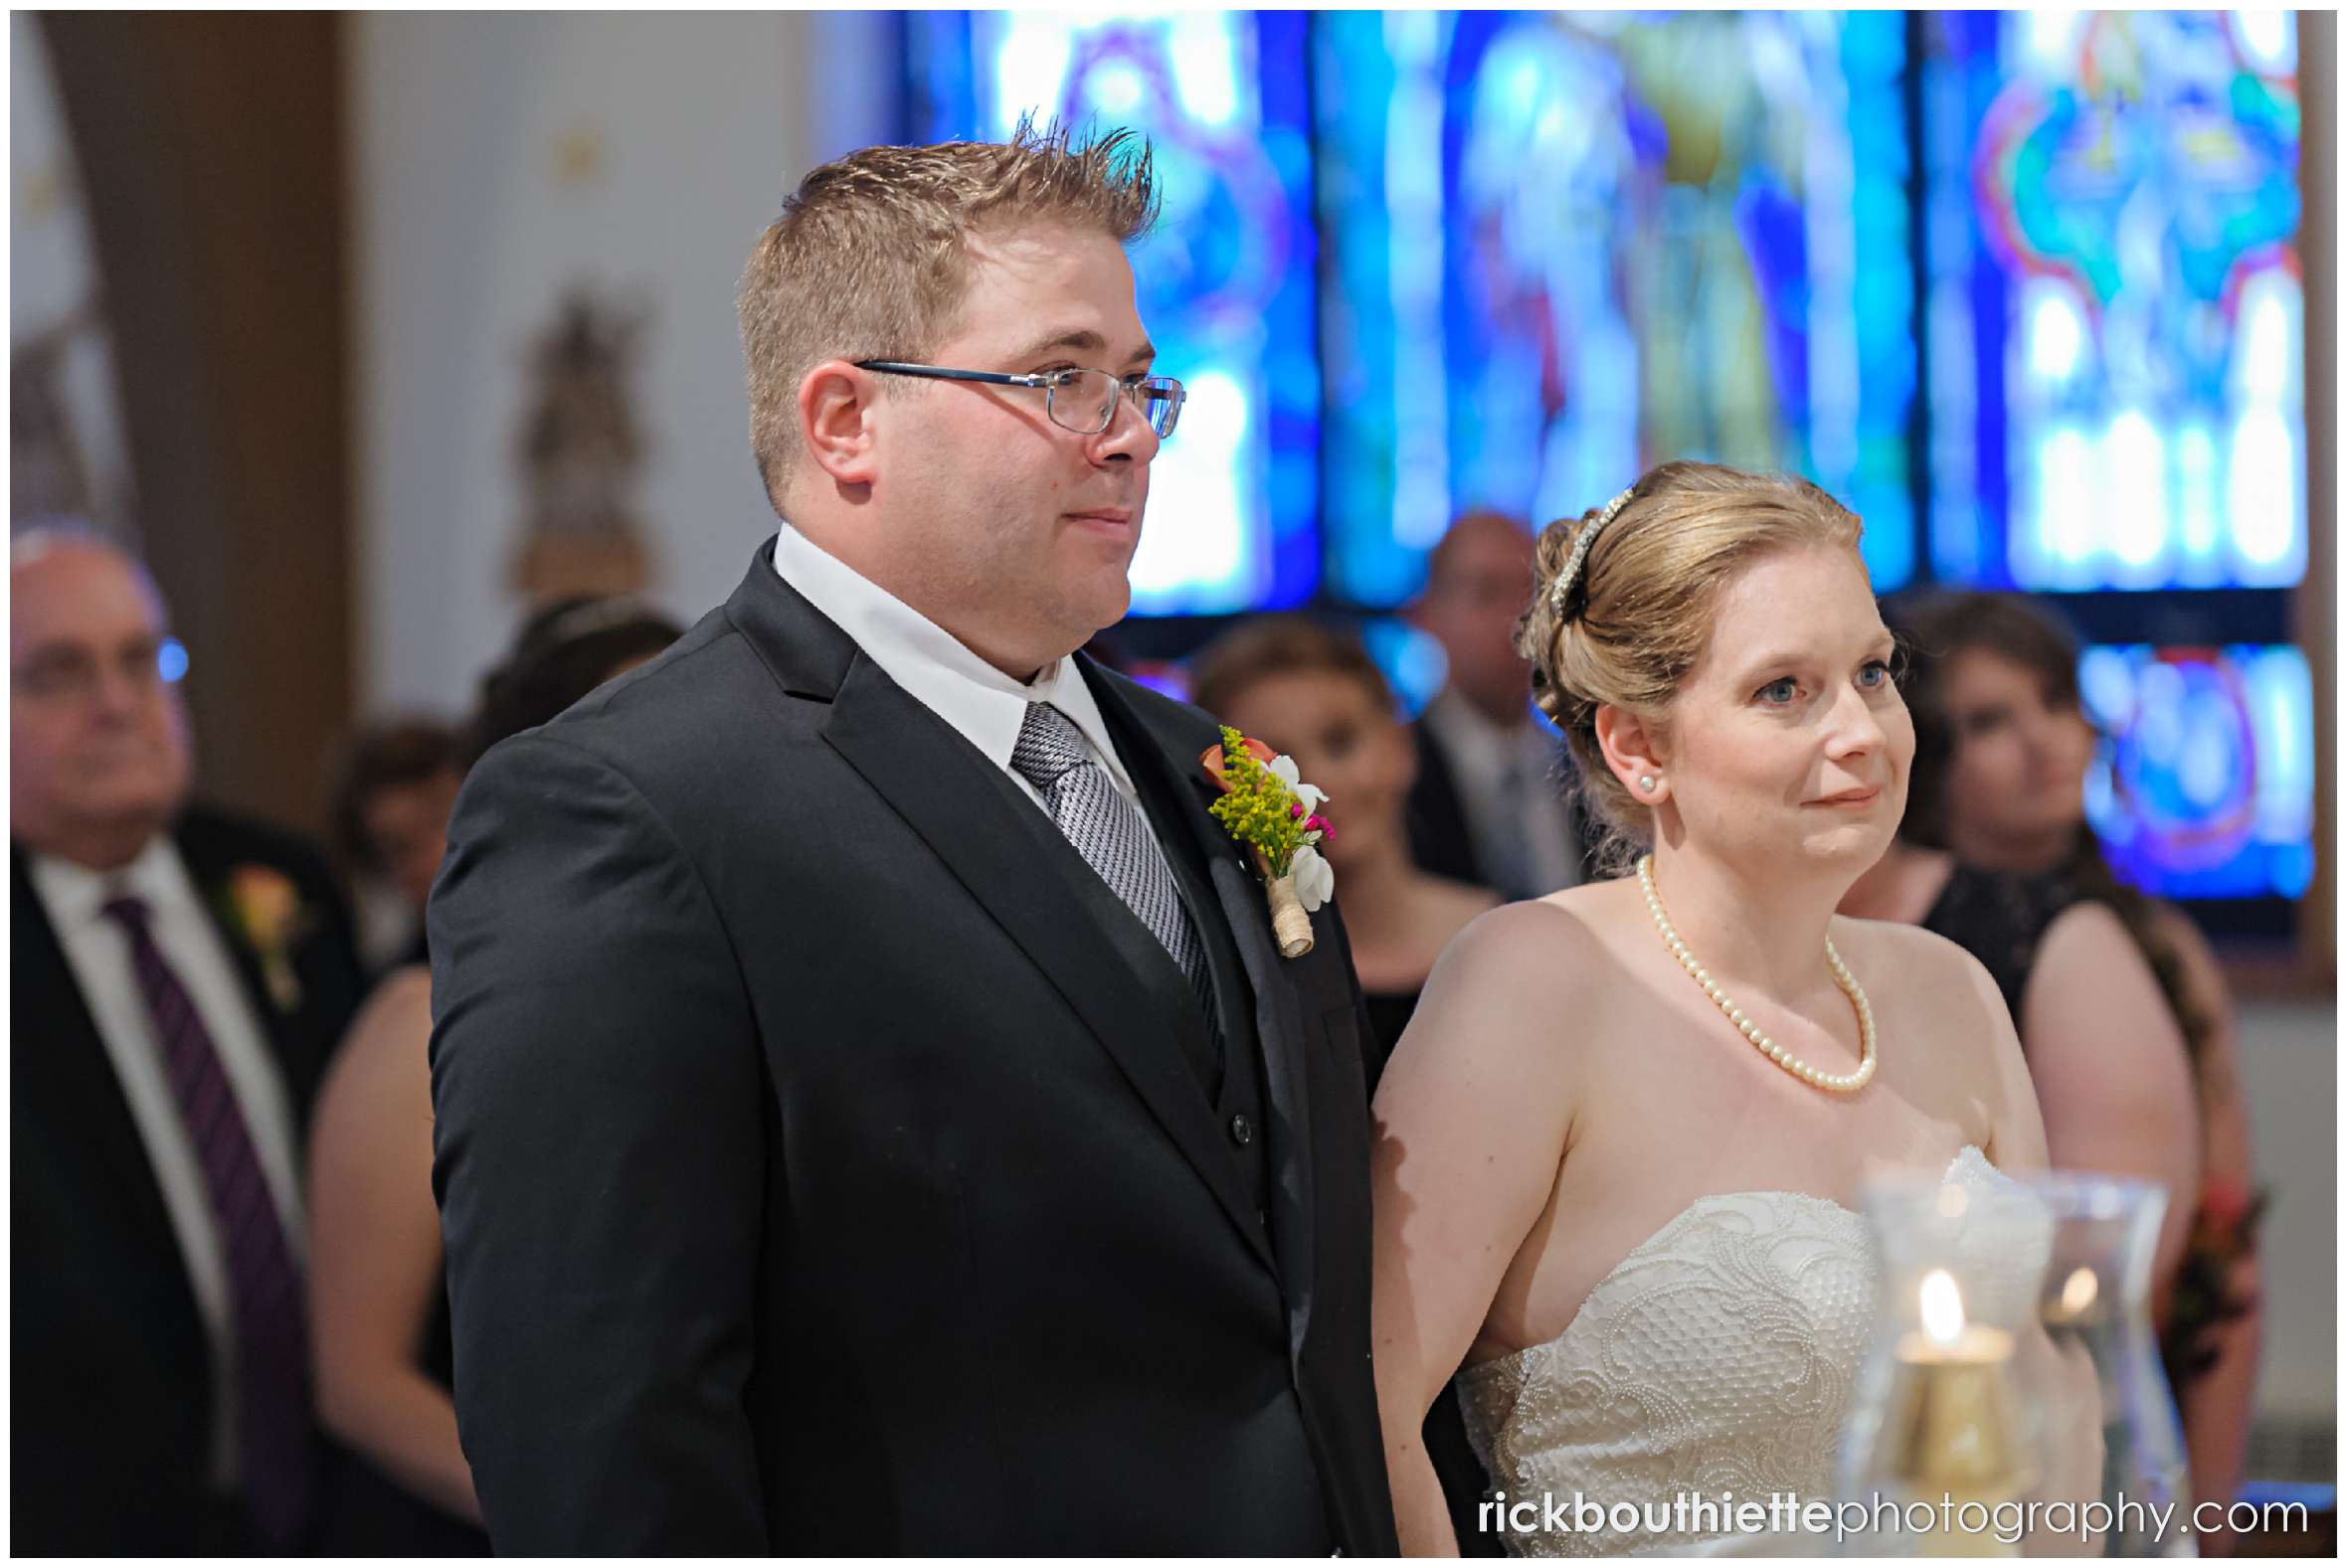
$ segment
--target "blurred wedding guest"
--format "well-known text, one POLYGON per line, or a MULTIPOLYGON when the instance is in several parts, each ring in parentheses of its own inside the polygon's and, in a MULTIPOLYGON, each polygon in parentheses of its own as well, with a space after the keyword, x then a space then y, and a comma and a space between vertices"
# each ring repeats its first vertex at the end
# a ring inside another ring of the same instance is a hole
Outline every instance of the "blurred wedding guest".
POLYGON ((94 530, 47 525, 11 537, 12 1419, 10 1547, 24 1555, 242 1554, 305 1550, 312 1539, 320 1452, 306 1377, 299 1136, 319 1072, 362 991, 348 920, 324 863, 306 842, 276 829, 190 803, 190 726, 177 684, 186 660, 144 567, 94 530))
POLYGON ((427 961, 423 931, 423 909, 445 848, 448 823, 462 775, 459 736, 452 727, 429 718, 403 717, 368 726, 352 737, 337 760, 329 798, 334 847, 362 883, 384 887, 396 898, 401 924, 391 958, 394 964, 427 961))
MULTIPOLYGON (((371 993, 321 1090, 309 1148, 311 1284, 320 1419, 353 1456, 330 1474, 323 1552, 330 1554, 484 1555, 489 1551, 467 1465, 459 1448, 451 1392, 452 1363, 439 1221, 431 1186, 432 1127, 428 1049, 431 1024, 431 970, 421 960, 395 970, 371 993)), ((545 723, 607 681, 651 657, 679 635, 681 627, 631 599, 565 600, 531 618, 506 658, 486 676, 454 764, 459 773, 498 740, 545 723)))
POLYGON ((1532 597, 1534 540, 1523 524, 1496 512, 1476 511, 1460 516, 1430 555, 1427 584, 1406 618, 1440 642, 1447 659, 1446 682, 1412 729, 1419 769, 1408 798, 1408 829, 1413 859, 1432 874, 1496 889, 1511 900, 1538 897, 1586 880, 1586 853, 1571 790, 1559 784, 1558 770, 1569 766, 1558 738, 1533 715, 1529 665, 1515 647, 1516 627, 1532 597))
POLYGON ((1911 660, 1903 692, 1916 721, 1917 753, 1901 838, 1853 893, 1846 912, 1920 924, 1968 948, 1997 979, 2014 1014, 2040 1097, 2054 1165, 2157 1180, 2171 1195, 2155 1261, 2153 1307, 2166 1367, 2183 1416, 2196 1498, 2230 1501, 2240 1481, 2253 1408, 2259 1334, 2254 1170, 2229 988, 2207 942, 2186 916, 2117 880, 2084 817, 2083 781, 2098 741, 2079 699, 2077 645, 2066 628, 2018 595, 1942 594, 1888 607, 1911 660))
POLYGON ((1488 889, 1429 874, 1412 863, 1404 827, 1405 805, 1417 768, 1416 754, 1384 677, 1357 640, 1297 616, 1266 616, 1242 622, 1202 650, 1192 664, 1192 693, 1197 704, 1216 718, 1294 758, 1302 778, 1327 792, 1332 830, 1323 848, 1336 874, 1356 973, 1365 996, 1380 1060, 1398 1040, 1436 957, 1463 926, 1500 901, 1488 889))
MULTIPOLYGON (((1300 616, 1266 616, 1239 623, 1201 651, 1191 665, 1191 689, 1196 704, 1223 722, 1293 758, 1302 779, 1326 791, 1331 829, 1323 847, 1337 878, 1337 891, 1382 1068, 1414 1011, 1421 988, 1441 952, 1467 923, 1501 902, 1489 889, 1433 875, 1412 863, 1403 818, 1419 759, 1383 675, 1358 641, 1300 616)), ((1500 1556, 1495 1536, 1474 1523, 1487 1481, 1455 1400, 1441 1399, 1428 1411, 1422 1436, 1448 1500, 1458 1541, 1466 1555, 1500 1556)))

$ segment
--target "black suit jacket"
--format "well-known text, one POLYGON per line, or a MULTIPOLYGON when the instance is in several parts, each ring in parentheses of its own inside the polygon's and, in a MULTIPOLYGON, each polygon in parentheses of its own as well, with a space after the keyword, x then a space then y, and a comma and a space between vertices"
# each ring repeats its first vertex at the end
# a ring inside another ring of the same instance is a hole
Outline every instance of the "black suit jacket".
MULTIPOLYGON (((11 1547, 23 1554, 184 1553, 242 1545, 207 1494, 214 1404, 208 1343, 156 1177, 90 1013, 29 877, 24 846, 12 843, 11 1073, 12 1359, 11 1547)), ((299 1131, 324 1063, 359 1002, 362 980, 345 906, 318 856, 299 838, 223 813, 191 807, 172 833, 197 889, 217 913, 229 875, 239 866, 262 865, 287 876, 314 917, 290 953, 302 999, 285 1013, 271 1002, 253 950, 227 920, 218 921, 287 1091, 299 1131)))
POLYGON ((1219 998, 1261 1045, 1269 1187, 1253 1190, 1190 1060, 1202 1018, 1164 952, 1015 784, 776 577, 768 545, 735 595, 662 656, 485 757, 466 783, 428 917, 435 973, 436 1179, 449 1255, 459 1425, 493 1541, 510 1552, 1393 1552, 1395 1545, 1369 1369, 1368 1033, 1334 908, 1315 916, 1316 950, 1293 962, 1276 956, 1261 887, 1212 818, 1196 756, 1218 738, 1210 719, 1085 661, 1082 667, 1170 853, 1195 868, 1244 967, 1219 998))

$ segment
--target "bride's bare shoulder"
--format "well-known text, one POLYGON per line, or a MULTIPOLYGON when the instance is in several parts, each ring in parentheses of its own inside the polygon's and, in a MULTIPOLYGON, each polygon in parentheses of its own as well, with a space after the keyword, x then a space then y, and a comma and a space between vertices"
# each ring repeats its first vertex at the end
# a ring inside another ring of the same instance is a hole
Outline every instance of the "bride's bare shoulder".
POLYGON ((1461 929, 1440 955, 1421 996, 1420 1011, 1488 1018, 1534 1007, 1551 1014, 1580 988, 1601 985, 1607 964, 1601 927, 1619 916, 1612 906, 1620 901, 1597 888, 1576 888, 1541 899, 1501 905, 1478 916, 1461 929))
POLYGON ((1914 925, 1836 916, 1831 930, 1838 950, 1860 981, 1872 988, 1896 987, 1905 1008, 1921 1016, 1940 1019, 1971 1034, 1984 1019, 2006 1018, 2005 1004, 1989 971, 1971 953, 1944 937, 1914 925))
POLYGON ((1486 1142, 1520 1117, 1559 1136, 1572 1112, 1580 1028, 1611 967, 1586 901, 1559 896, 1492 908, 1467 924, 1444 949, 1427 979, 1414 1012, 1383 1073, 1375 1098, 1381 1125, 1404 1128, 1449 1118, 1466 1118, 1486 1142))
POLYGON ((1835 916, 1830 933, 1846 960, 1854 962, 1863 954, 1896 975, 1902 986, 1970 986, 1975 971, 1984 976, 1986 972, 1969 953, 1945 937, 1912 924, 1835 916))
POLYGON ((1539 899, 1500 905, 1481 914, 1464 927, 1446 950, 1443 958, 1481 969, 1529 964, 1538 967, 1573 955, 1593 955, 1601 945, 1597 928, 1613 918, 1619 900, 1610 884, 1571 888, 1539 899))

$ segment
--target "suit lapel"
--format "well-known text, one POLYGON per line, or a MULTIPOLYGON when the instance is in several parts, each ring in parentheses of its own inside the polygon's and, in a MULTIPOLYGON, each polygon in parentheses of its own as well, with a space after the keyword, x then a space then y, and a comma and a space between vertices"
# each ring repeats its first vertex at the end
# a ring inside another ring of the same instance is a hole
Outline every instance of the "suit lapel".
POLYGON ((838 688, 823 737, 882 796, 1050 981, 1097 1038, 1268 1267, 1271 1263, 1238 1169, 1222 1145, 1212 1109, 1185 1060, 1182 1029, 1202 1033, 1203 1025, 1183 978, 1151 935, 1008 777, 868 659, 857 656, 838 688))
MULTIPOLYGON (((12 1089, 23 1115, 44 1126, 72 1129, 71 1143, 84 1150, 88 1164, 149 1256, 174 1257, 178 1244, 153 1166, 107 1052, 43 904, 31 883, 22 849, 12 852, 12 1089)), ((35 1152, 19 1140, 20 1158, 35 1152)))
POLYGON ((296 1132, 304 1130, 326 1056, 341 1042, 331 1036, 336 1025, 316 1015, 320 1000, 304 972, 304 947, 317 938, 314 932, 293 943, 286 958, 303 984, 299 1001, 292 1011, 280 1009, 263 971, 261 958, 234 917, 230 878, 239 865, 252 864, 284 874, 271 862, 230 854, 192 820, 184 819, 173 829, 173 841, 206 915, 228 955, 254 1021, 258 1024, 285 1092, 296 1132))
POLYGON ((1161 789, 1203 859, 1220 915, 1232 936, 1255 1003, 1254 1030, 1262 1055, 1271 1122, 1275 1251, 1291 1313, 1291 1332, 1299 1341, 1309 1313, 1313 1281, 1315 1191, 1305 1033, 1291 978, 1273 941, 1265 892, 1252 860, 1206 810, 1219 793, 1198 766, 1198 757, 1220 739, 1211 722, 1201 722, 1188 734, 1154 730, 1117 686, 1086 658, 1083 669, 1143 792, 1161 789), (1136 737, 1134 746, 1123 746, 1124 735, 1136 737))

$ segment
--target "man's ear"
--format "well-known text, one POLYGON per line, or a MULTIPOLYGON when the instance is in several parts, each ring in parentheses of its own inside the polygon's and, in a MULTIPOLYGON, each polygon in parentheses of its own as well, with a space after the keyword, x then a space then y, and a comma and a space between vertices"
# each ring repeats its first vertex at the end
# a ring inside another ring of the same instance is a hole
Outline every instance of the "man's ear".
POLYGON ((866 487, 876 478, 875 375, 840 359, 829 359, 811 368, 800 382, 798 400, 801 438, 812 463, 836 483, 866 487))
POLYGON ((1634 799, 1643 804, 1656 805, 1669 797, 1671 787, 1661 730, 1627 709, 1601 703, 1593 716, 1593 727, 1606 764, 1634 799))

